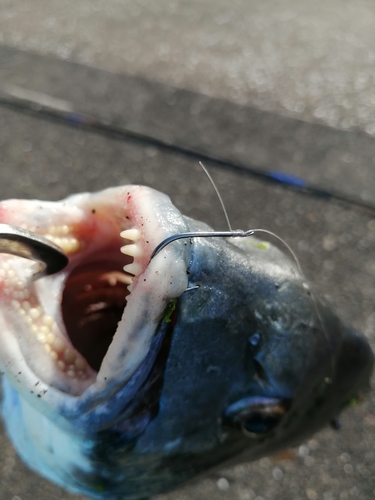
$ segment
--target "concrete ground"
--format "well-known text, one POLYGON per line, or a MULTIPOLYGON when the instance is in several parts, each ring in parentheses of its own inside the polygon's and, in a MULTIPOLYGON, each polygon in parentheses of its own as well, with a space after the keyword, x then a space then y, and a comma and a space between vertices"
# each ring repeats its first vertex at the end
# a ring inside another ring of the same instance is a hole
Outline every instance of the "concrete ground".
MULTIPOLYGON (((218 167, 218 162, 207 163, 227 206, 233 227, 263 227, 277 232, 294 248, 308 277, 330 300, 341 317, 363 331, 375 348, 375 256, 375 211, 361 209, 352 204, 301 194, 230 168, 234 162, 263 171, 275 170, 301 177, 322 189, 332 189, 347 196, 373 204, 375 192, 375 5, 365 0, 350 2, 341 0, 244 2, 240 0, 160 1, 77 0, 55 1, 0 0, 0 199, 12 197, 58 199, 71 193, 127 183, 146 183, 169 194, 183 213, 204 220, 220 230, 226 224, 214 192, 197 165, 198 156, 183 154, 179 147, 227 160, 227 166, 218 167), (109 124, 156 140, 132 140, 120 133, 115 136, 78 128, 47 116, 43 110, 52 108, 90 114, 109 124), (162 147, 160 140, 175 147, 162 147)), ((375 497, 375 394, 371 394, 367 401, 343 414, 341 432, 325 429, 309 441, 280 455, 218 472, 157 500, 229 499, 242 500, 369 500, 375 497)), ((51 485, 26 469, 16 456, 4 433, 0 437, 0 498, 4 500, 67 499, 79 498, 51 485)))

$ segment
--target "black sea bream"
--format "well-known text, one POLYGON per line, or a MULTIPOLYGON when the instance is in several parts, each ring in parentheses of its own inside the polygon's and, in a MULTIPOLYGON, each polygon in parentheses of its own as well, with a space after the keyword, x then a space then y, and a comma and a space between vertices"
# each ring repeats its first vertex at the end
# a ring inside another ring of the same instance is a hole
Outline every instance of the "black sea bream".
POLYGON ((211 230, 206 225, 183 216, 163 193, 141 186, 125 186, 91 194, 78 194, 60 202, 11 200, 0 203, 0 223, 20 226, 51 240, 69 256, 69 266, 55 275, 34 280, 35 263, 13 255, 0 254, 0 358, 3 375, 3 414, 7 431, 22 458, 31 468, 60 485, 95 499, 139 499, 170 490, 192 477, 231 458, 251 460, 295 444, 337 417, 342 408, 368 386, 374 358, 364 337, 343 325, 297 269, 294 262, 272 245, 252 238, 226 239, 197 238, 172 242, 150 261, 151 252, 162 240, 176 233, 211 230))

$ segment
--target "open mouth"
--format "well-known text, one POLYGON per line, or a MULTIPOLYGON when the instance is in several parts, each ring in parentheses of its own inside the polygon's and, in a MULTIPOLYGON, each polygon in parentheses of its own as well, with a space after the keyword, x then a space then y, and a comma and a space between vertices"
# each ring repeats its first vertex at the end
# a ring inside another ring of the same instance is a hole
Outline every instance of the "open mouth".
MULTIPOLYGON (((4 315, 7 329, 15 333, 23 359, 34 374, 50 386, 73 395, 81 395, 87 388, 96 384, 101 387, 108 381, 125 383, 146 356, 159 322, 168 303, 184 291, 187 284, 186 269, 189 258, 184 244, 175 244, 149 263, 150 255, 157 244, 171 234, 187 230, 185 220, 164 194, 139 186, 110 189, 93 195, 77 195, 59 203, 39 203, 32 201, 23 201, 23 221, 12 218, 1 221, 36 231, 60 246, 71 261, 65 270, 53 276, 32 282, 32 266, 22 258, 0 255, 0 294, 7 303, 4 315), (51 225, 51 212, 58 222, 51 225), (28 217, 39 222, 38 226, 29 222, 28 217)), ((8 202, 7 207, 16 206, 12 213, 20 214, 19 200, 8 202)))
POLYGON ((98 372, 122 317, 126 304, 126 297, 131 293, 128 289, 129 281, 123 271, 121 265, 104 262, 93 262, 93 263, 74 270, 69 276, 65 284, 62 299, 62 315, 66 330, 73 347, 83 356, 92 369, 98 372))

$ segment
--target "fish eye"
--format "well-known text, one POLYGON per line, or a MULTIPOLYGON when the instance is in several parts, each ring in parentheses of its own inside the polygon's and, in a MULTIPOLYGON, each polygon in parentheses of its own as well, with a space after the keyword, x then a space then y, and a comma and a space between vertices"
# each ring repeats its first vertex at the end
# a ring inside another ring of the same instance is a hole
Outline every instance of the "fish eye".
POLYGON ((239 400, 231 404, 225 409, 223 421, 228 425, 232 425, 242 429, 246 432, 257 434, 263 434, 268 432, 275 428, 280 422, 292 404, 290 400, 261 396, 250 396, 239 400))
POLYGON ((260 434, 266 433, 270 431, 278 425, 281 419, 280 415, 264 415, 258 414, 260 415, 253 415, 246 420, 246 421, 242 423, 242 428, 249 433, 260 434))

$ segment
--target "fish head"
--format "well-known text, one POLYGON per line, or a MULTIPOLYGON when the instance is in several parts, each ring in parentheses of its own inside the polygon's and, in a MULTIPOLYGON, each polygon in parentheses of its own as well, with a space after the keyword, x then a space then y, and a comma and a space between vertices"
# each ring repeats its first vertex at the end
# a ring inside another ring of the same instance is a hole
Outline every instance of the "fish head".
MULTIPOLYGON (((194 241, 189 272, 189 288, 179 300, 175 327, 165 375, 159 415, 141 439, 142 445, 153 452, 171 446, 174 453, 190 453, 193 449, 212 463, 246 449, 246 459, 255 459, 283 448, 297 444, 317 430, 335 420, 343 408, 369 389, 369 381, 373 367, 373 354, 364 336, 342 324, 330 307, 300 272, 295 262, 273 245, 251 238, 222 240, 198 238, 194 241)), ((190 220, 189 225, 195 231, 207 230, 206 225, 190 220)))
POLYGON ((143 477, 142 496, 155 494, 246 451, 249 460, 297 443, 338 416, 343 407, 368 385, 374 358, 365 338, 342 324, 291 260, 273 245, 254 239, 224 239, 202 238, 174 241, 150 260, 153 251, 160 242, 177 233, 211 230, 206 225, 183 216, 164 194, 141 186, 125 186, 96 193, 76 195, 59 202, 9 200, 0 203, 0 223, 16 225, 39 234, 62 248, 69 258, 69 266, 54 275, 34 280, 34 263, 12 255, 0 254, 0 365, 6 380, 3 412, 9 434, 23 457, 33 467, 48 460, 64 472, 56 472, 40 464, 43 475, 75 491, 102 498, 93 485, 105 484, 106 491, 119 496, 130 490, 136 476, 143 477), (39 437, 30 444, 29 434, 39 437), (29 451, 22 451, 27 440, 29 451), (50 425, 54 432, 44 431, 50 425))

